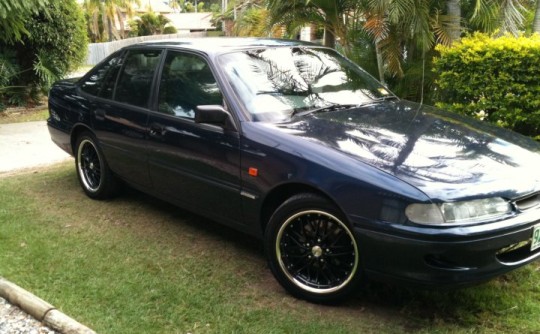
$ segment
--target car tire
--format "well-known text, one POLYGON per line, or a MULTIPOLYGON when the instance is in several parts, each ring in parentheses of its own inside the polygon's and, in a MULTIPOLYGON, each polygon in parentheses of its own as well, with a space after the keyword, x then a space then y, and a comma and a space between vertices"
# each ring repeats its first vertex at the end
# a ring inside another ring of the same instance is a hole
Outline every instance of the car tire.
POLYGON ((108 166, 101 150, 94 135, 88 132, 83 132, 78 138, 76 143, 75 160, 77 174, 80 184, 87 196, 94 199, 106 199, 111 197, 117 192, 118 186, 118 182, 115 176, 111 171, 108 166))
POLYGON ((265 250, 268 258, 270 269, 280 284, 293 295, 299 298, 318 303, 330 303, 342 300, 350 296, 359 284, 361 278, 360 261, 357 242, 353 232, 346 220, 338 209, 332 203, 320 196, 309 193, 294 195, 279 206, 270 219, 265 231, 265 250))

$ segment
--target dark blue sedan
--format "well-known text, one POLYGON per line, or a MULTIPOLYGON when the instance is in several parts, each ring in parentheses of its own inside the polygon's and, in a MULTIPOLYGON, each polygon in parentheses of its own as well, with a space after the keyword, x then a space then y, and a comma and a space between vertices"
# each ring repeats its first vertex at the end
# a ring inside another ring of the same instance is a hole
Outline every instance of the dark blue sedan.
POLYGON ((520 135, 464 117, 401 100, 365 72, 333 50, 307 43, 267 39, 203 39, 162 41, 132 45, 114 53, 81 78, 59 81, 50 89, 48 125, 53 142, 75 157, 75 166, 82 189, 91 198, 104 199, 114 195, 120 182, 262 239, 270 267, 277 280, 293 295, 315 302, 329 302, 348 296, 366 277, 435 286, 458 286, 487 280, 540 258, 540 144, 520 135))

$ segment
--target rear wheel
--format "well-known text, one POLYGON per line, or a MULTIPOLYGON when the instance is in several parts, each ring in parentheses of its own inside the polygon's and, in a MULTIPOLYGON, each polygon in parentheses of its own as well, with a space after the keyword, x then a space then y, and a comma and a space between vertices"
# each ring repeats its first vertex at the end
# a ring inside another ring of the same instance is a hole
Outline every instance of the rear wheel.
POLYGON ((78 138, 76 145, 76 151, 75 160, 77 173, 79 181, 83 189, 88 196, 95 199, 103 199, 111 197, 117 191, 117 180, 110 170, 107 164, 94 136, 88 132, 83 132, 78 138))
POLYGON ((338 210, 328 200, 313 194, 300 194, 290 198, 277 209, 271 218, 266 230, 265 239, 265 246, 271 270, 282 286, 295 296, 314 302, 332 302, 348 297, 356 287, 360 279, 360 265, 358 247, 354 234, 338 210))

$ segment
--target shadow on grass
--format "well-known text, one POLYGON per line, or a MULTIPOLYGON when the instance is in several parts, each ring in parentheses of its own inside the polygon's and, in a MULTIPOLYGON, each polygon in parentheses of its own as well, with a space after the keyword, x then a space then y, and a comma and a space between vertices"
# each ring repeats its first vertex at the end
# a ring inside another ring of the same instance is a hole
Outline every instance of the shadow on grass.
POLYGON ((261 241, 254 237, 189 211, 134 189, 128 186, 124 186, 120 195, 112 200, 131 201, 138 202, 138 205, 148 207, 155 211, 166 213, 172 217, 171 224, 186 226, 202 235, 210 236, 211 238, 225 242, 233 243, 247 252, 253 253, 257 253, 264 258, 264 249, 261 241))
MULTIPOLYGON (((538 297, 538 279, 538 268, 528 267, 500 277, 489 282, 466 288, 452 289, 426 289, 369 281, 357 293, 354 297, 342 304, 330 306, 353 315, 360 310, 385 318, 399 316, 407 319, 404 323, 405 328, 414 332, 435 325, 440 326, 445 324, 465 328, 488 325, 491 329, 504 331, 510 329, 509 324, 515 319, 518 323, 520 318, 526 319, 539 311, 527 305, 527 300, 538 297), (532 285, 536 287, 536 296, 528 293, 532 285)), ((124 200, 133 201, 161 212, 167 212, 176 218, 170 224, 187 225, 197 233, 223 242, 232 243, 243 251, 257 255, 261 261, 265 261, 262 242, 255 238, 137 191, 127 187, 122 196, 124 200)), ((329 306, 319 305, 312 305, 312 307, 325 309, 329 306)))

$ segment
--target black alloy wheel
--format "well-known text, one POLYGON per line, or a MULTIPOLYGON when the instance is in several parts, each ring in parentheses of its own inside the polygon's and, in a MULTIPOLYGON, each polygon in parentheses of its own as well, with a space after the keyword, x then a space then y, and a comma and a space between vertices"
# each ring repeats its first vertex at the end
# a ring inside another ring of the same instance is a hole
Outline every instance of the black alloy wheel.
POLYGON ((273 215, 266 230, 265 245, 269 260, 270 268, 277 279, 289 292, 298 297, 315 302, 333 302, 347 297, 352 293, 360 278, 360 266, 358 246, 353 233, 339 212, 333 205, 323 198, 313 194, 301 194, 292 197, 280 206, 273 215))
POLYGON ((78 138, 76 146, 76 168, 79 181, 83 189, 88 196, 95 199, 103 199, 108 198, 115 193, 117 186, 116 178, 109 169, 94 136, 88 132, 84 132, 78 138))

